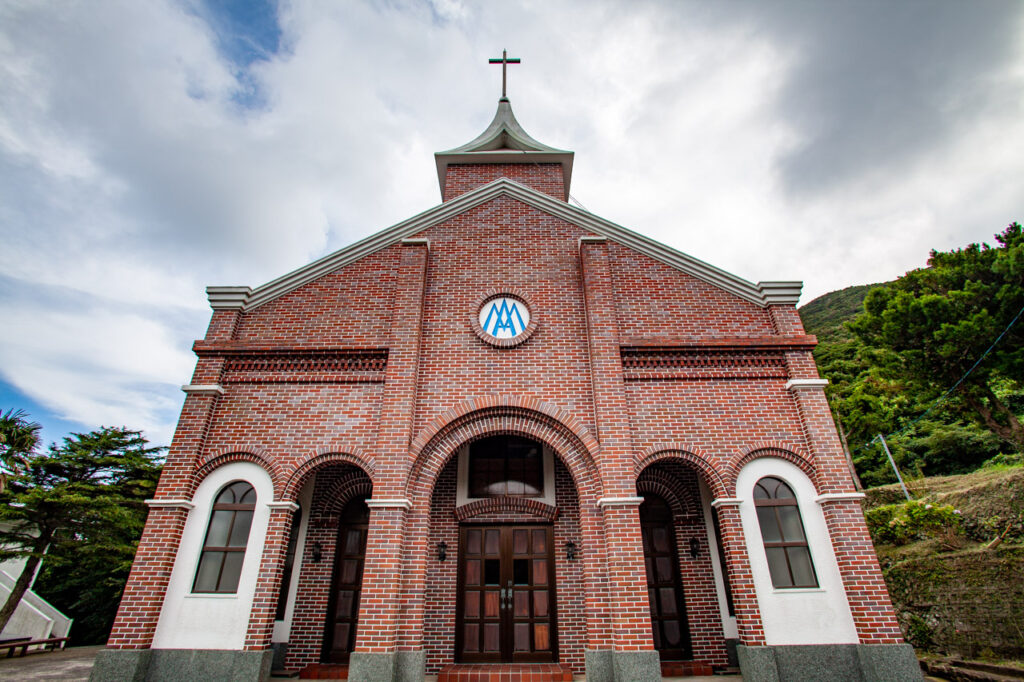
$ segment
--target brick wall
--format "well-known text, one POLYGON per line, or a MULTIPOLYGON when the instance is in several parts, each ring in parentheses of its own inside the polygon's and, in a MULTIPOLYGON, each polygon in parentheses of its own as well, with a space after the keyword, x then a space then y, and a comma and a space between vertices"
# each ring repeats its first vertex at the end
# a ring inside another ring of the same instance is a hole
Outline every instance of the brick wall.
MULTIPOLYGON (((580 671, 582 648, 640 650, 652 647, 636 506, 598 506, 598 499, 634 496, 638 472, 661 457, 686 462, 684 469, 663 465, 692 489, 698 470, 717 499, 733 496, 736 468, 753 457, 773 454, 798 463, 825 492, 852 490, 821 388, 787 391, 786 380, 817 378, 810 347, 793 306, 761 307, 613 242, 580 241, 588 232, 505 195, 438 223, 417 235, 430 240, 394 244, 251 310, 214 312, 192 383, 222 385, 224 394, 188 397, 157 495, 161 499, 189 498, 200 474, 230 458, 247 458, 271 470, 277 499, 293 499, 304 476, 315 469, 318 495, 349 467, 323 464, 334 457, 357 464, 373 478, 376 497, 413 503, 372 511, 367 618, 360 626, 359 650, 373 653, 426 646, 431 670, 451 655, 452 606, 434 586, 450 579, 456 563, 431 560, 432 546, 443 536, 457 552, 453 518, 437 511, 451 503, 446 473, 433 483, 460 442, 487 431, 519 433, 547 441, 566 459, 558 483, 563 495, 570 470, 576 478, 578 505, 559 497, 556 543, 576 534, 581 560, 558 565, 561 660, 580 671), (470 321, 484 291, 514 289, 529 301, 539 326, 527 342, 507 350, 480 341, 470 321), (629 372, 623 370, 623 353, 631 353, 629 372)), ((149 646, 185 511, 163 508, 152 511, 109 645, 128 648, 149 646)), ((826 512, 861 637, 864 642, 897 641, 888 600, 859 515, 838 506, 826 512)), ((288 666, 318 660, 336 529, 330 513, 314 511, 300 573, 288 666), (310 563, 315 541, 324 549, 320 563, 310 563)), ((718 510, 742 642, 761 644, 763 635, 736 507, 725 506, 718 510)), ((446 200, 500 176, 562 199, 562 169, 553 164, 451 166, 447 174, 446 200)), ((695 571, 682 559, 696 653, 710 661, 722 660, 707 565, 695 571)), ((257 648, 267 641, 265 615, 254 619, 248 642, 257 648)), ((704 529, 688 522, 678 527, 681 548, 704 529)))

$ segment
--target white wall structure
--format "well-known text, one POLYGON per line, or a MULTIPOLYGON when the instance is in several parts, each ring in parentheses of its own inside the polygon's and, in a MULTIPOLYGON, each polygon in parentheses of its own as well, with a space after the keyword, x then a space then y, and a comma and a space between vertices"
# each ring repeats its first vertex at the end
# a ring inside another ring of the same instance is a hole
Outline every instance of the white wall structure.
POLYGON ((190 511, 185 525, 152 645, 153 649, 242 649, 254 595, 270 512, 267 503, 274 501, 272 483, 267 472, 258 465, 248 462, 233 462, 212 471, 200 484, 191 501, 195 506, 190 511), (237 592, 233 594, 192 593, 192 588, 215 498, 226 485, 239 480, 249 482, 256 490, 257 500, 237 592))
POLYGON ((738 476, 737 495, 745 538, 767 645, 830 644, 855 643, 859 641, 843 585, 822 509, 816 501, 818 494, 811 480, 796 466, 780 458, 765 457, 756 459, 745 466, 738 476), (791 487, 796 497, 819 586, 815 588, 775 588, 772 583, 753 498, 753 488, 765 476, 778 477, 791 487))
POLYGON ((701 506, 707 539, 707 548, 709 552, 713 570, 718 604, 722 622, 723 634, 726 639, 738 639, 738 629, 736 617, 729 614, 724 575, 718 550, 720 541, 715 532, 713 517, 714 511, 711 506, 711 492, 703 480, 698 479, 701 501, 701 506))
POLYGON ((301 519, 297 534, 298 538, 296 546, 294 563, 289 586, 284 619, 275 621, 272 636, 272 643, 285 643, 289 641, 291 625, 297 594, 300 575, 301 560, 304 555, 305 544, 308 531, 309 521, 316 476, 314 474, 304 486, 298 497, 298 502, 300 506, 301 519))
MULTIPOLYGON (((8 623, 0 634, 4 637, 27 636, 33 639, 44 639, 52 637, 67 637, 73 621, 33 591, 32 588, 45 559, 38 564, 29 587, 8 623)), ((25 556, 0 562, 0 603, 5 602, 27 561, 25 556)))

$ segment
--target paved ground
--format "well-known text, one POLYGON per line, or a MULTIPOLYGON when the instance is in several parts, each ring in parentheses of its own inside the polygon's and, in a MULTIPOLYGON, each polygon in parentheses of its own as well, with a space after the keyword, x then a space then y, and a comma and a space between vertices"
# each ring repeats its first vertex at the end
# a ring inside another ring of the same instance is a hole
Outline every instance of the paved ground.
POLYGON ((96 655, 103 646, 90 646, 86 647, 73 647, 63 651, 29 654, 24 657, 0 658, 0 680, 21 682, 38 681, 87 681, 96 655))

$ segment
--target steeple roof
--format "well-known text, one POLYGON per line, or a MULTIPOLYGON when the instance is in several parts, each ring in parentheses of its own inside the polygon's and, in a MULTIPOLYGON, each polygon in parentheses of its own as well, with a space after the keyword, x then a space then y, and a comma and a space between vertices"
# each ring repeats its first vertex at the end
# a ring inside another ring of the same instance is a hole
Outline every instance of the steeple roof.
POLYGON ((525 131, 515 117, 508 97, 501 97, 496 113, 492 121, 482 134, 467 144, 445 151, 434 153, 442 195, 445 189, 445 179, 448 165, 455 164, 556 163, 562 166, 566 201, 568 197, 574 153, 548 146, 536 140, 525 131))

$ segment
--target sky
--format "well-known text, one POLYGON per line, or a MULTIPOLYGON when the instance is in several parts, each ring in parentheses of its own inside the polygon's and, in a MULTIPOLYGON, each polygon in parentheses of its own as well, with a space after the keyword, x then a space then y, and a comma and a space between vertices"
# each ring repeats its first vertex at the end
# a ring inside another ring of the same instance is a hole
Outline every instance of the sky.
POLYGON ((929 252, 985 241, 1024 214, 1024 6, 1015 0, 863 2, 507 1, 106 0, 50 2, 0 0, 0 410, 23 408, 42 425, 45 442, 106 425, 141 429, 154 444, 169 444, 195 360, 190 348, 209 323, 206 285, 259 285, 441 202, 432 154, 474 139, 492 119, 500 93, 501 69, 486 62, 506 49, 523 63, 509 67, 509 95, 520 124, 538 141, 576 153, 571 194, 585 209, 750 280, 803 280, 803 301, 846 286, 890 280, 925 263, 929 252))

